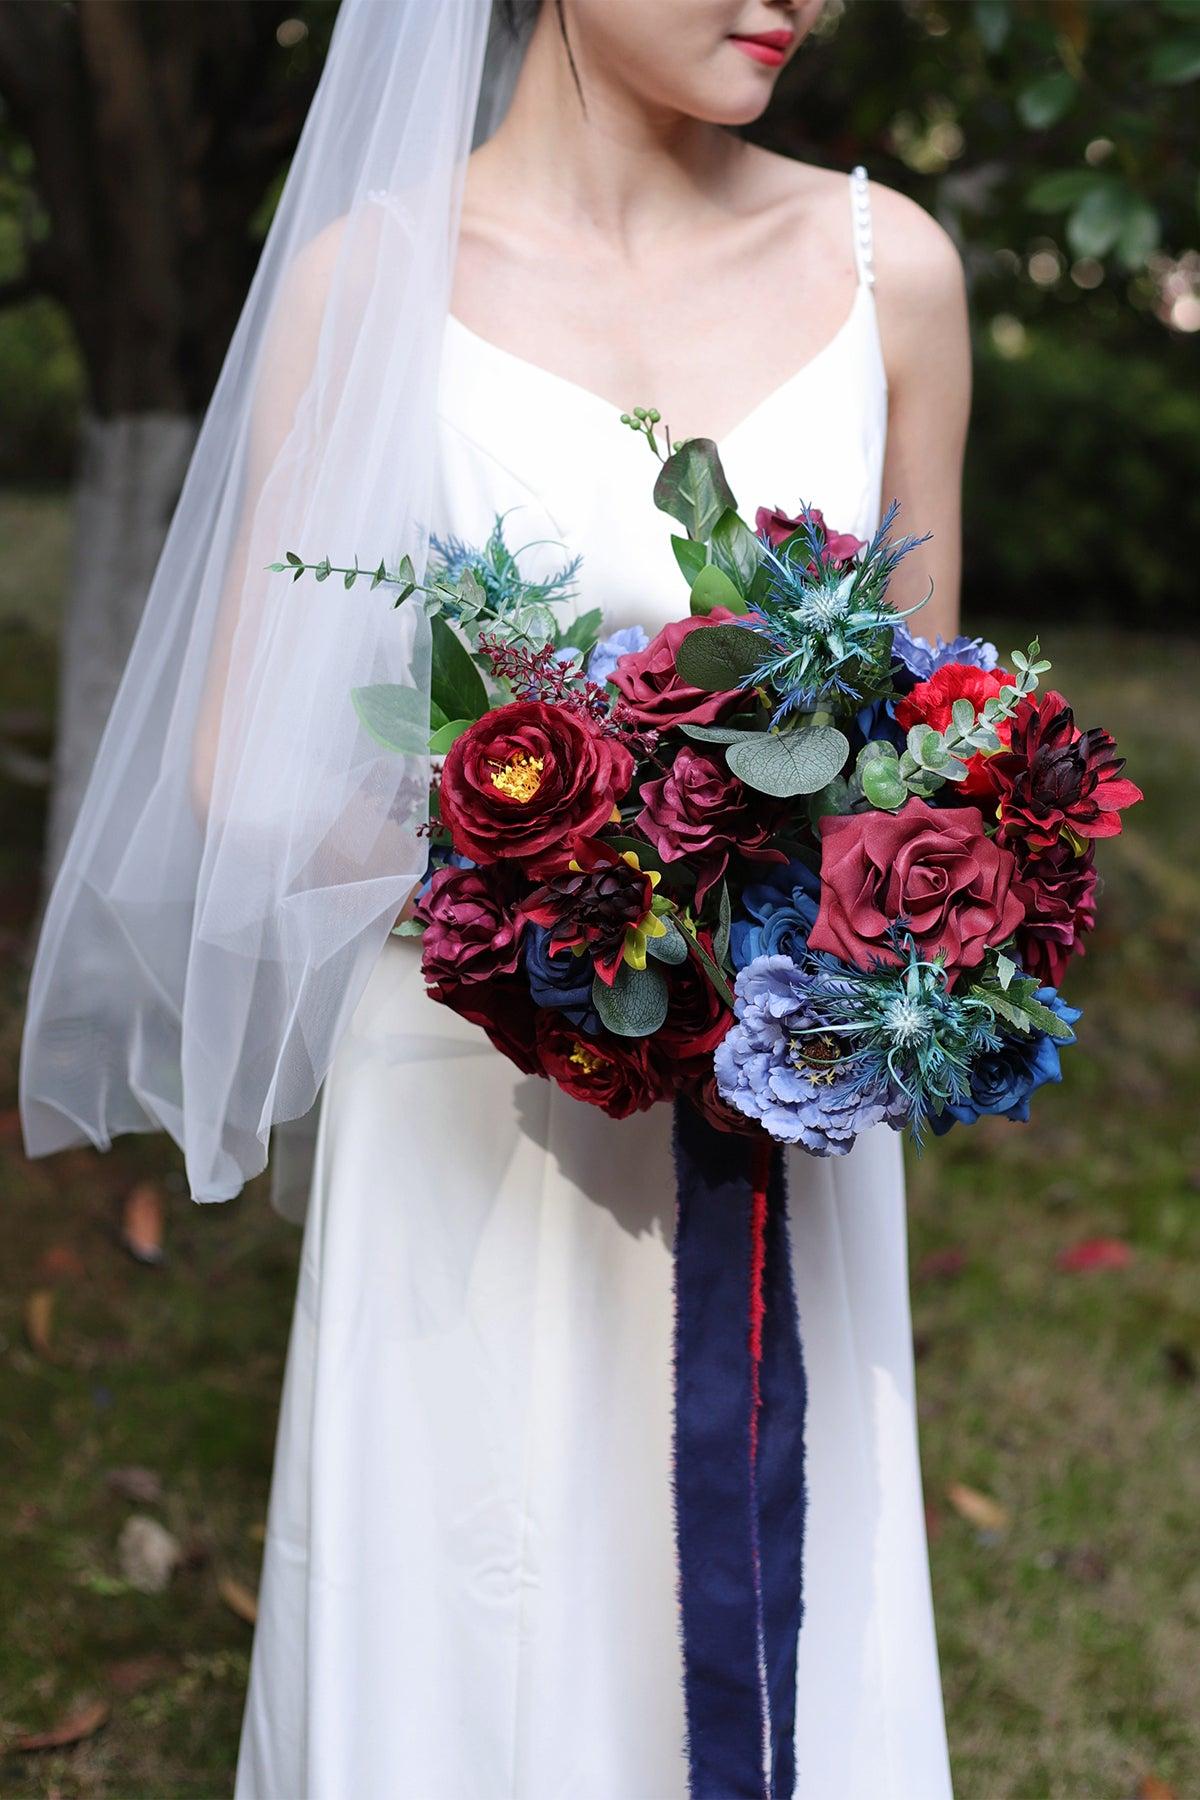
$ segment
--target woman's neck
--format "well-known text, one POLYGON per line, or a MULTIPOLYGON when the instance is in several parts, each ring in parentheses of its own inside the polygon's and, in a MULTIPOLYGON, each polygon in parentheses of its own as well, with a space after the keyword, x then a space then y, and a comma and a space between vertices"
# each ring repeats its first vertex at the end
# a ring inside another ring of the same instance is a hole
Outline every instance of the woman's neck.
POLYGON ((579 68, 583 100, 577 88, 553 4, 546 4, 532 35, 505 121, 480 156, 510 192, 520 192, 523 209, 541 215, 544 223, 569 229, 583 224, 618 246, 631 246, 695 220, 697 210, 718 206, 746 145, 719 126, 653 106, 610 74, 589 64, 579 68))

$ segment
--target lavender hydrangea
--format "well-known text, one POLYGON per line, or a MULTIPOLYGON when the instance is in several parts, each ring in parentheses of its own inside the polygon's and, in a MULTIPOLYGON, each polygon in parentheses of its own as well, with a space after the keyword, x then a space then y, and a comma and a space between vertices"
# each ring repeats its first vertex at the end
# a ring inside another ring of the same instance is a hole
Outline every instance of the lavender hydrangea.
POLYGON ((647 648, 649 641, 648 635, 640 625, 636 624, 619 630, 596 643, 588 659, 586 671, 588 678, 599 685, 608 681, 621 657, 628 654, 636 654, 647 648))
POLYGON ((947 642, 938 633, 932 644, 925 638, 911 632, 903 621, 896 625, 893 634, 893 653, 917 682, 926 680, 938 669, 952 663, 961 663, 987 671, 995 670, 998 660, 997 646, 979 638, 957 637, 947 642))
POLYGON ((899 1130, 909 1116, 909 1101, 882 1072, 865 1075, 856 1061, 847 1059, 826 1010, 815 996, 811 979, 789 956, 769 955, 756 958, 736 977, 735 1023, 714 1053, 717 1084, 723 1100, 748 1117, 757 1120, 778 1141, 801 1144, 815 1155, 845 1155, 859 1132, 884 1121, 899 1130))

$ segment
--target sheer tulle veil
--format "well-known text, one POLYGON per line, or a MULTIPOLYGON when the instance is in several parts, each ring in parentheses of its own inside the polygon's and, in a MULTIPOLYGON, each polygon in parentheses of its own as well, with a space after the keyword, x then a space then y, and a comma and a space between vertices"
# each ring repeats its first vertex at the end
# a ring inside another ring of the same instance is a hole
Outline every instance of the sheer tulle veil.
POLYGON ((194 454, 74 832, 50 899, 34 966, 21 1066, 21 1114, 31 1156, 87 1141, 105 1149, 118 1132, 164 1129, 181 1145, 194 1198, 227 1199, 266 1164, 271 1127, 307 1114, 398 910, 424 866, 425 757, 382 749, 358 721, 351 690, 384 682, 410 689, 417 711, 428 696, 428 627, 418 606, 393 607, 386 589, 268 573, 285 549, 347 565, 356 557, 425 563, 439 347, 450 294, 462 177, 469 148, 499 120, 511 88, 522 45, 489 21, 489 0, 342 0, 327 64, 194 454))

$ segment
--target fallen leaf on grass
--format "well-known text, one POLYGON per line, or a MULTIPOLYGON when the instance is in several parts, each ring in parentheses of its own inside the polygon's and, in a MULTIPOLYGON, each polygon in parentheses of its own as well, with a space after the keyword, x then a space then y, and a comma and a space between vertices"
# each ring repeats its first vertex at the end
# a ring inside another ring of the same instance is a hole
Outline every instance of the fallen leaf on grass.
POLYGON ((916 1273, 918 1280, 937 1279, 951 1279, 960 1275, 968 1263, 966 1253, 958 1247, 945 1247, 925 1254, 917 1265, 916 1273))
POLYGON ((1060 1252, 1056 1260, 1057 1267, 1061 1272, 1079 1273, 1103 1270, 1120 1270, 1129 1266, 1133 1259, 1133 1251, 1129 1244, 1119 1239, 1103 1237, 1084 1240, 1060 1252))
POLYGON ((46 1249, 39 1260, 37 1272, 39 1280, 48 1283, 55 1283, 64 1280, 82 1278, 86 1272, 83 1260, 71 1245, 53 1244, 46 1249))
POLYGON ((108 1683, 115 1692, 123 1696, 128 1696, 141 1691, 175 1672, 177 1664, 169 1655, 155 1652, 139 1657, 120 1659, 109 1663, 104 1670, 108 1683))
POLYGON ((26 1734, 11 1741, 6 1748, 13 1753, 34 1752, 68 1747, 94 1735, 106 1722, 110 1713, 108 1703, 97 1699, 64 1718, 55 1726, 44 1732, 26 1734))
POLYGON ((1134 1800, 1176 1800, 1176 1790, 1166 1782, 1153 1775, 1148 1775, 1141 1782, 1135 1792, 1134 1800))
POLYGON ((41 1357, 51 1359, 53 1355, 51 1342, 54 1304, 54 1292, 52 1288, 45 1287, 32 1290, 26 1298, 24 1310, 24 1324, 26 1337, 30 1348, 41 1357))
POLYGON ((141 1182, 134 1186, 125 1197, 122 1206, 120 1232, 122 1244, 134 1259, 147 1266, 158 1266, 164 1261, 163 1240, 164 1203, 162 1193, 154 1182, 141 1182))
POLYGON ((218 1593, 223 1603, 237 1616, 249 1624, 254 1624, 257 1619, 258 1607, 256 1595, 242 1583, 231 1577, 225 1576, 218 1580, 218 1593))
POLYGON ((106 1480, 111 1490, 121 1497, 137 1504, 156 1504, 162 1497, 162 1478, 153 1470, 138 1466, 115 1467, 107 1471, 106 1480))
POLYGON ((1011 1523, 1011 1515, 1007 1508, 986 1494, 960 1483, 953 1483, 946 1489, 946 1498, 959 1515, 979 1530, 1000 1533, 1006 1532, 1011 1523))

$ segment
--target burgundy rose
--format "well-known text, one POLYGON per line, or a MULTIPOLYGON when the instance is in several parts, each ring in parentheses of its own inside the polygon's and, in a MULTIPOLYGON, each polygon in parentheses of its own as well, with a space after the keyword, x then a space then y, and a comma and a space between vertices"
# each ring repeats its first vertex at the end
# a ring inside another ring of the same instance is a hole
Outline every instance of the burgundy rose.
POLYGON ((518 965, 525 920, 516 907, 513 883, 506 870, 447 867, 436 871, 429 888, 415 908, 416 917, 425 927, 422 943, 422 969, 428 986, 471 984, 514 973, 518 965))
POLYGON ((647 1039, 594 1038, 574 1029, 559 1011, 545 1010, 537 1018, 537 1046, 542 1071, 572 1097, 598 1106, 610 1116, 619 1119, 644 1110, 670 1094, 671 1087, 651 1060, 647 1039))
POLYGON ((895 814, 880 811, 822 818, 821 900, 817 918, 809 934, 809 946, 867 970, 875 961, 897 966, 902 961, 891 942, 891 927, 899 926, 912 936, 919 954, 928 960, 941 953, 950 975, 980 964, 987 948, 1007 940, 1024 920, 1024 908, 1013 886, 1017 867, 1013 854, 986 836, 980 811, 974 807, 936 809, 914 796, 895 814))
POLYGON ((710 1066, 706 1072, 699 1073, 686 1089, 690 1101, 711 1125, 719 1131, 740 1136, 757 1135, 762 1129, 756 1121, 752 1121, 729 1105, 720 1094, 714 1070, 710 1066))
POLYGON ((1019 874, 1013 888, 1024 904, 1025 922, 1017 936, 1017 947, 1023 967, 1043 984, 1058 987, 1071 956, 1083 953, 1082 936, 1094 927, 1097 878, 1094 866, 1094 846, 1089 843, 1082 857, 1064 838, 1038 854, 1025 860, 1019 841, 1012 845, 1018 859, 1019 874))
MULTIPOLYGON (((865 540, 860 540, 850 534, 830 532, 819 509, 813 508, 809 510, 809 519, 823 537, 823 558, 837 566, 848 564, 865 545, 865 540)), ((759 507, 756 512, 756 530, 760 536, 764 536, 772 548, 777 548, 803 524, 803 516, 790 517, 780 509, 759 507)), ((813 573, 816 568, 810 564, 813 573)))
MULTIPOLYGON (((670 1067, 678 1071, 679 1079, 689 1083, 695 1076, 711 1072, 713 1052, 733 1022, 733 1013, 719 995, 698 961, 690 953, 686 961, 663 970, 668 982, 668 1012, 663 1024, 650 1040, 654 1053, 670 1067)), ((699 932, 700 943, 712 956, 712 938, 707 932, 699 932)))
POLYGON ((1062 695, 1050 689, 1038 699, 1030 698, 1021 704, 1012 723, 1009 750, 987 759, 989 782, 998 795, 1002 842, 1021 839, 1032 852, 1049 847, 1064 836, 1076 839, 1076 846, 1088 839, 1116 835, 1121 831, 1120 810, 1142 799, 1141 789, 1121 775, 1125 765, 1110 734, 1098 727, 1082 733, 1075 726, 1072 710, 1062 695))
MULTIPOLYGON (((1011 682, 1011 675, 1002 668, 986 671, 970 665, 952 662, 936 670, 928 679, 918 683, 894 708, 896 722, 906 731, 916 724, 925 723, 943 733, 951 725, 954 700, 968 698, 978 715, 985 701, 998 695, 1001 688, 1011 682)), ((955 794, 991 794, 992 788, 987 770, 988 756, 980 751, 967 760, 967 775, 960 781, 947 784, 946 795, 950 799, 955 794)), ((1011 723, 1001 720, 995 728, 1003 745, 1008 744, 1011 723)))
POLYGON ((635 765, 630 751, 576 711, 538 701, 512 703, 487 714, 459 737, 446 756, 441 782, 441 816, 459 853, 485 865, 504 859, 518 860, 536 875, 564 866, 571 856, 571 837, 593 833, 610 820, 616 802, 628 789, 635 765))
POLYGON ((681 642, 694 630, 730 622, 734 615, 724 608, 715 608, 709 615, 676 620, 662 629, 642 651, 621 656, 610 679, 624 700, 631 718, 637 723, 660 731, 686 724, 711 724, 722 720, 747 700, 742 689, 713 694, 686 684, 675 671, 675 659, 681 642))
POLYGON ((696 897, 698 904, 725 871, 732 851, 754 860, 784 861, 783 854, 767 846, 776 824, 770 804, 747 787, 720 761, 687 743, 678 750, 670 770, 663 778, 645 783, 641 791, 643 809, 636 822, 665 860, 691 859, 698 870, 696 897))

